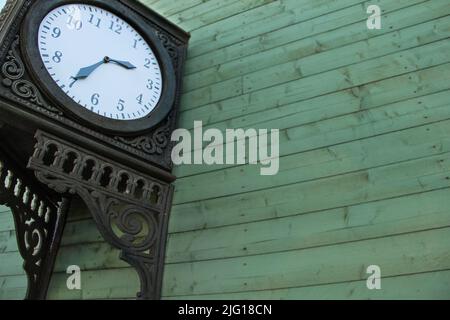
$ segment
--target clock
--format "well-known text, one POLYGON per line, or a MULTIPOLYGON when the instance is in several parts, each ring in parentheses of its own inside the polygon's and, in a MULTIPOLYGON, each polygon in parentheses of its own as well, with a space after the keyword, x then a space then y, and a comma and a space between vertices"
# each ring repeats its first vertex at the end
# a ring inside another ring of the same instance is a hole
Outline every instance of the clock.
POLYGON ((84 202, 104 240, 120 251, 120 258, 136 269, 140 282, 139 299, 159 299, 161 294, 168 221, 174 191, 171 156, 173 145, 169 141, 176 124, 180 101, 183 70, 190 35, 137 0, 9 0, 0 15, 0 181, 0 204, 11 206, 15 221, 18 245, 28 280, 27 299, 45 299, 71 199, 84 202), (29 241, 30 234, 36 237, 29 241))
POLYGON ((38 35, 38 43, 40 55, 46 69, 52 78, 58 85, 72 100, 85 108, 106 118, 121 120, 131 120, 143 118, 152 112, 160 101, 163 83, 161 69, 159 62, 150 46, 137 31, 126 22, 113 13, 95 6, 82 4, 73 4, 58 7, 50 11, 40 23, 38 35))
POLYGON ((22 28, 22 49, 31 74, 42 87, 47 96, 71 117, 83 121, 86 125, 100 129, 108 133, 123 135, 131 135, 149 130, 165 118, 173 107, 176 84, 174 70, 170 57, 156 33, 140 16, 126 10, 124 5, 116 1, 96 0, 53 0, 51 1, 36 1, 28 13, 22 28))

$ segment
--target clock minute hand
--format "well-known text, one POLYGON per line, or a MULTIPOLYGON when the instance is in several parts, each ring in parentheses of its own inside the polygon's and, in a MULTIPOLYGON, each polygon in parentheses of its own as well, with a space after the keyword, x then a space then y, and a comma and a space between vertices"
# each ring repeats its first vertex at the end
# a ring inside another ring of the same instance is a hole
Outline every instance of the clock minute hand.
POLYGON ((103 60, 99 62, 90 66, 83 68, 80 69, 78 73, 75 77, 72 77, 76 80, 85 79, 93 72, 99 67, 105 63, 105 61, 103 60))

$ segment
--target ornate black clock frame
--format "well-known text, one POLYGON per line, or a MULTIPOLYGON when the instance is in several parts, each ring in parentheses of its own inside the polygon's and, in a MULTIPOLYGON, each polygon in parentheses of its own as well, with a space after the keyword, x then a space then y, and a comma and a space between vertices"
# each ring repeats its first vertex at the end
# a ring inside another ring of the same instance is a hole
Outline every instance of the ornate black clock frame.
POLYGON ((76 195, 85 202, 100 232, 106 241, 122 251, 120 257, 136 269, 141 281, 140 299, 160 299, 168 217, 171 205, 175 177, 171 173, 172 168, 170 136, 176 125, 181 88, 182 75, 189 37, 187 33, 135 0, 8 0, 0 16, 0 203, 12 208, 20 252, 24 260, 24 268, 29 278, 27 299, 45 299, 71 198, 76 195), (163 97, 155 110, 146 118, 126 124, 100 118, 92 114, 82 114, 53 82, 36 54, 36 24, 41 16, 56 6, 71 3, 84 3, 106 8, 124 19, 139 31, 152 47, 161 62, 165 84, 163 97))
POLYGON ((152 47, 153 51, 157 57, 163 73, 163 90, 161 99, 156 108, 144 118, 130 121, 121 121, 102 117, 84 108, 81 108, 71 99, 63 91, 52 79, 45 67, 40 55, 38 45, 38 32, 40 23, 50 11, 63 5, 81 2, 77 0, 53 0, 36 2, 29 10, 24 20, 21 30, 21 48, 27 68, 34 79, 42 84, 42 88, 53 103, 80 121, 84 120, 84 124, 102 132, 115 134, 130 135, 146 131, 161 122, 168 114, 172 108, 175 99, 177 86, 175 73, 171 58, 163 43, 158 38, 156 33, 145 27, 145 20, 141 16, 127 8, 119 2, 107 0, 86 0, 81 3, 94 5, 105 9, 119 16, 125 17, 152 47))

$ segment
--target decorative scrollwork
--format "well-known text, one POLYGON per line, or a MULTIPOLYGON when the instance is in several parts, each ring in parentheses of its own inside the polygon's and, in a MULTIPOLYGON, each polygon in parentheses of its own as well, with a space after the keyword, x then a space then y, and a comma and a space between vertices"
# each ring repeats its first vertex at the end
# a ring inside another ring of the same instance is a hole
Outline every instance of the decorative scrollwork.
MULTIPOLYGON (((25 69, 24 64, 17 40, 21 24, 26 13, 33 1, 29 0, 8 0, 7 5, 0 15, 4 20, 5 33, 4 40, 0 47, 0 55, 6 59, 0 63, 0 86, 9 89, 1 94, 9 99, 18 100, 26 111, 30 110, 39 112, 40 114, 74 130, 85 133, 95 139, 136 156, 169 171, 173 168, 170 157, 170 139, 166 139, 165 132, 152 132, 148 135, 137 137, 121 139, 114 135, 95 130, 65 115, 57 105, 52 104, 43 91, 39 91, 39 87, 33 80, 25 69), (6 74, 1 70, 4 64, 16 60, 16 72, 23 69, 24 73, 18 80, 10 79, 10 74, 14 75, 14 69, 9 69, 6 74), (13 86, 14 81, 18 82, 13 86)), ((179 39, 160 25, 148 21, 151 28, 169 54, 177 73, 177 77, 181 77, 182 65, 185 55, 186 42, 179 39)), ((181 91, 177 89, 175 106, 178 107, 181 91)), ((174 127, 175 115, 169 126, 174 127)))
POLYGON ((157 129, 151 134, 147 136, 143 136, 135 138, 131 138, 117 137, 117 140, 140 150, 148 154, 152 155, 156 154, 158 155, 162 155, 165 149, 169 146, 170 142, 171 122, 170 116, 163 125, 157 129))
POLYGON ((157 31, 156 33, 158 38, 159 38, 163 45, 166 49, 169 55, 172 59, 175 67, 178 65, 178 61, 179 55, 177 47, 173 44, 173 41, 170 36, 165 33, 161 31, 157 31))
POLYGON ((7 18, 11 13, 14 7, 15 1, 16 0, 8 0, 5 4, 3 8, 0 13, 0 29, 2 28, 4 23, 7 18))
POLYGON ((40 106, 51 112, 62 114, 59 110, 45 103, 40 92, 34 84, 28 80, 24 79, 25 73, 25 67, 20 57, 18 50, 20 38, 16 36, 6 57, 6 61, 1 68, 3 79, 2 83, 5 87, 10 88, 14 95, 22 99, 27 100, 40 106))
POLYGON ((30 182, 30 178, 25 174, 21 173, 11 162, 2 151, 0 153, 0 203, 9 207, 13 213, 16 229, 17 239, 20 253, 24 260, 24 269, 28 277, 28 284, 27 299, 45 299, 52 268, 55 260, 65 218, 66 210, 65 202, 58 204, 54 202, 47 196, 45 192, 39 189, 34 182, 30 182))
POLYGON ((28 167, 34 171, 38 180, 52 189, 60 193, 70 193, 79 195, 86 204, 92 215, 100 232, 106 241, 121 250, 121 258, 137 269, 141 281, 141 292, 137 294, 140 299, 158 299, 160 295, 160 275, 162 270, 161 257, 167 226, 167 205, 172 189, 168 184, 138 173, 131 169, 110 160, 96 156, 83 149, 67 143, 53 136, 39 131, 36 136, 37 141, 34 154, 30 160, 28 167))

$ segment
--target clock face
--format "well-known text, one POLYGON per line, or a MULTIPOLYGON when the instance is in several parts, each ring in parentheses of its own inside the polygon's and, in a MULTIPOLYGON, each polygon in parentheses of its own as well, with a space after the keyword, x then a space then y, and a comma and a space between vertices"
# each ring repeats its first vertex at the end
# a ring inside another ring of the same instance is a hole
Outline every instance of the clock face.
POLYGON ((45 67, 54 81, 80 108, 84 108, 103 117, 124 121, 134 120, 143 118, 155 109, 162 96, 163 84, 161 68, 157 58, 149 45, 141 35, 124 20, 102 8, 83 4, 72 4, 58 7, 50 12, 41 22, 38 33, 38 44, 41 57, 45 67))

